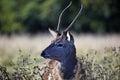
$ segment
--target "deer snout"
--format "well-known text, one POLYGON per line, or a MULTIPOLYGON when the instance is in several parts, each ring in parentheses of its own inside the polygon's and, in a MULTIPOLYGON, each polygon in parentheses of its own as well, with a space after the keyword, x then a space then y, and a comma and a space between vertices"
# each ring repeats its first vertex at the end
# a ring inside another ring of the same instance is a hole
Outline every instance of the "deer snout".
POLYGON ((50 56, 44 51, 42 51, 41 56, 45 58, 49 58, 50 56))
POLYGON ((43 51, 42 50, 41 56, 44 57, 45 56, 45 52, 43 51))

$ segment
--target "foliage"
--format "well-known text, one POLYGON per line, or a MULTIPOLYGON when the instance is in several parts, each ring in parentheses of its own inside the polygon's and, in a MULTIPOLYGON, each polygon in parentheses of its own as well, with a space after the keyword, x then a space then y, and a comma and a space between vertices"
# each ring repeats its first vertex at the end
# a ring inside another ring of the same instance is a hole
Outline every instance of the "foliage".
MULTIPOLYGON (((95 50, 88 50, 88 52, 84 54, 86 55, 79 56, 80 61, 82 62, 86 71, 86 76, 87 80, 91 80, 89 79, 96 80, 118 80, 120 77, 120 62, 119 64, 120 58, 120 47, 113 47, 111 48, 104 48, 106 49, 102 52, 104 53, 99 52, 95 50), (99 55, 102 54, 101 56, 99 55)), ((20 54, 18 58, 17 59, 17 60, 14 65, 10 66, 14 68, 14 71, 10 72, 7 71, 7 67, 0 66, 0 80, 39 80, 41 79, 40 70, 40 65, 37 65, 42 62, 38 60, 37 59, 30 56, 29 54, 25 56, 26 55, 22 55, 22 53, 25 54, 21 51, 20 50, 20 54)))
POLYGON ((118 4, 118 0, 66 0, 68 1, 62 0, 58 1, 58 0, 19 0, 10 0, 12 1, 6 0, 0 0, 0 33, 6 33, 10 34, 11 33, 18 33, 27 32, 34 33, 47 30, 48 27, 55 28, 56 28, 57 23, 60 12, 64 9, 67 4, 71 1, 73 2, 72 6, 69 8, 63 16, 62 21, 62 25, 60 26, 64 26, 62 28, 66 27, 72 20, 74 18, 80 7, 80 3, 84 5, 84 9, 81 16, 80 15, 80 19, 77 20, 72 29, 73 30, 77 32, 90 32, 88 31, 95 32, 101 32, 99 33, 108 32, 119 32, 120 30, 119 24, 120 20, 118 16, 119 16, 118 4))
POLYGON ((84 65, 86 70, 87 75, 87 79, 90 80, 88 79, 99 80, 118 80, 120 77, 120 63, 119 65, 120 57, 120 48, 116 48, 115 47, 111 48, 105 48, 103 55, 102 56, 101 55, 102 59, 97 59, 101 56, 99 56, 100 53, 94 50, 90 50, 87 54, 80 59, 84 65))

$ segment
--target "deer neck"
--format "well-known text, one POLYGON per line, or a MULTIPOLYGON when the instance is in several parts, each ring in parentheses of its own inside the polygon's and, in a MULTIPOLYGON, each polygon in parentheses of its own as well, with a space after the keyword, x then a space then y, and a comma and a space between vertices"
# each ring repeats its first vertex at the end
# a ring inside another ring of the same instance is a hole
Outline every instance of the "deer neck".
POLYGON ((77 60, 76 55, 68 55, 70 56, 66 56, 66 57, 62 59, 60 63, 61 63, 61 70, 63 74, 63 78, 65 79, 69 79, 74 77, 74 71, 75 67, 77 64, 77 60))

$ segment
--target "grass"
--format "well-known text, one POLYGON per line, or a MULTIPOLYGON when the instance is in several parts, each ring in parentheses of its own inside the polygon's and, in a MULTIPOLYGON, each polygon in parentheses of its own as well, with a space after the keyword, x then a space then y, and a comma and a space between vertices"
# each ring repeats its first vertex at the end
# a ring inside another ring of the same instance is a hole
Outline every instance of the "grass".
MULTIPOLYGON (((0 80, 14 80, 12 79, 21 80, 40 80, 41 77, 39 73, 39 67, 43 64, 45 60, 39 56, 42 50, 50 44, 51 40, 53 40, 52 36, 51 36, 47 34, 42 34, 34 36, 28 35, 20 35, 18 36, 14 35, 10 37, 2 36, 0 36, 0 76, 0 80)), ((118 35, 103 35, 105 36, 97 35, 74 35, 75 37, 75 43, 77 51, 77 55, 80 60, 82 61, 86 70, 88 80, 91 78, 94 80, 119 80, 120 78, 120 62, 119 64, 120 58, 120 36, 118 35)))

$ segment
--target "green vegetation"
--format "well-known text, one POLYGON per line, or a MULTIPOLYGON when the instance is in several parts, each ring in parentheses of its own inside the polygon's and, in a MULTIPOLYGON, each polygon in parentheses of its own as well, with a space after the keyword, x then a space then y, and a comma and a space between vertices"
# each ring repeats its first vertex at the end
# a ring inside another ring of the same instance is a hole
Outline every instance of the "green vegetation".
MULTIPOLYGON (((40 70, 41 65, 43 65, 45 60, 41 57, 40 56, 41 51, 48 46, 53 38, 47 34, 40 34, 36 36, 24 35, 14 35, 9 37, 7 36, 0 36, 0 80, 15 80, 13 79, 22 80, 40 80, 41 76, 39 72, 40 70)), ((119 80, 120 76, 120 62, 119 64, 120 58, 120 36, 118 35, 95 36, 89 35, 75 35, 74 33, 75 43, 75 47, 76 45, 78 59, 83 63, 85 70, 86 68, 87 77, 89 78, 93 78, 96 80, 119 80)))
MULTIPOLYGON (((31 34, 40 32, 44 32, 48 30, 48 27, 55 29, 56 29, 58 18, 61 12, 69 3, 71 1, 73 2, 72 6, 67 10, 63 16, 61 25, 61 29, 64 29, 73 19, 79 10, 80 9, 80 5, 83 4, 84 5, 84 9, 80 17, 75 23, 72 28, 72 30, 76 33, 84 32, 101 33, 109 33, 114 32, 119 33, 120 31, 120 25, 119 10, 118 6, 119 4, 118 0, 10 0, 0 0, 0 80, 40 80, 41 76, 39 72, 40 70, 40 66, 44 63, 44 59, 39 56, 40 52, 43 49, 47 46, 52 39, 50 36, 46 36, 46 34, 40 34, 40 36, 22 35, 22 38, 21 35, 14 36, 14 32, 16 34, 31 33, 31 34), (6 34, 10 35, 12 35, 8 37, 2 35, 6 34)), ((75 42, 77 49, 77 53, 78 57, 83 63, 84 67, 86 70, 87 76, 85 77, 92 78, 94 79, 92 80, 119 80, 120 78, 120 44, 120 37, 119 35, 115 35, 113 34, 108 36, 108 35, 101 36, 81 35, 77 34, 79 35, 75 35, 75 42), (99 49, 95 49, 99 47, 97 46, 101 47, 99 49), (103 51, 103 49, 106 45, 106 47, 103 51)))
MULTIPOLYGON (((119 64, 120 58, 120 47, 114 47, 108 48, 108 47, 104 49, 104 51, 99 52, 95 50, 91 49, 88 50, 87 53, 83 53, 78 57, 79 59, 83 64, 87 74, 87 79, 92 78, 94 80, 119 80, 120 78, 120 62, 119 64)), ((21 50, 19 50, 18 56, 14 62, 12 61, 11 60, 9 68, 13 69, 10 71, 6 69, 8 69, 8 65, 3 67, 4 66, 0 66, 0 80, 40 80, 41 78, 40 71, 40 67, 41 65, 39 64, 43 63, 42 59, 38 58, 35 58, 28 53, 26 53, 21 50)))
POLYGON ((0 33, 6 34, 17 33, 21 33, 25 32, 34 33, 45 31, 49 28, 48 27, 52 28, 56 28, 57 23, 60 12, 64 9, 66 5, 68 5, 70 1, 74 2, 73 3, 71 7, 67 10, 63 16, 62 21, 62 28, 64 28, 72 21, 79 9, 81 4, 85 5, 84 6, 84 9, 81 16, 80 17, 76 22, 74 25, 75 26, 71 29, 74 30, 76 32, 91 32, 96 33, 115 32, 120 32, 120 27, 119 23, 120 23, 118 6, 119 4, 118 0, 67 0, 68 1, 62 0, 18 0, 10 0, 12 1, 6 0, 0 0, 0 33))

